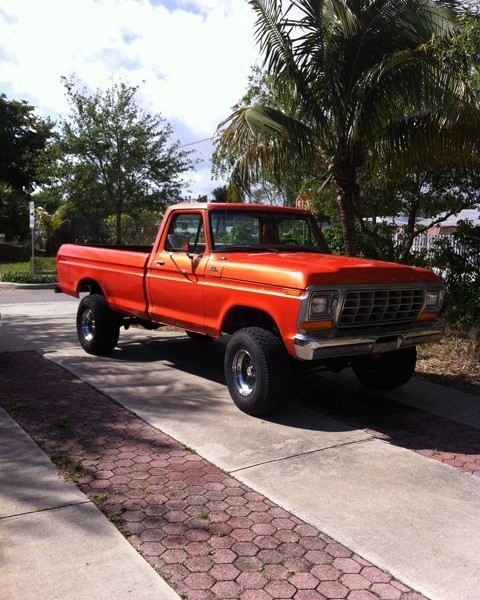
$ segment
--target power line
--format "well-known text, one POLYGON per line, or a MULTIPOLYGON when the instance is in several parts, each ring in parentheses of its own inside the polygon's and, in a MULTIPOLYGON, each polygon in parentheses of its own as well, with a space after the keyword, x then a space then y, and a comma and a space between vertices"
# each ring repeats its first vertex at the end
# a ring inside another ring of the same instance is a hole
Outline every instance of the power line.
POLYGON ((193 142, 187 143, 179 146, 178 148, 181 148, 190 146, 198 144, 204 142, 209 141, 214 139, 214 136, 207 138, 193 142))

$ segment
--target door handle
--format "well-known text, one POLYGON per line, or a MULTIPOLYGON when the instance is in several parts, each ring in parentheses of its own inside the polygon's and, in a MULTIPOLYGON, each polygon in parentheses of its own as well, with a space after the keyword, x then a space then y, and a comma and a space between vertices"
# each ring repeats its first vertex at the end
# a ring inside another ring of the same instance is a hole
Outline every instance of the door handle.
POLYGON ((161 266, 163 266, 165 263, 165 261, 161 260, 157 261, 155 261, 155 264, 161 266))

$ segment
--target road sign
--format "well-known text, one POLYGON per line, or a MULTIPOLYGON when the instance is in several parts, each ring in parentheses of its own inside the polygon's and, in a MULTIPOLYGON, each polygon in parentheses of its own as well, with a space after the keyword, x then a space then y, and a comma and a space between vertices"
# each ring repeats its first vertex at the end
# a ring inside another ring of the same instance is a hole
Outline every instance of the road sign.
POLYGON ((309 195, 299 195, 296 199, 295 204, 297 209, 298 208, 307 211, 311 209, 311 199, 309 195))
POLYGON ((30 229, 34 229, 35 225, 35 206, 33 201, 29 201, 29 223, 30 229))

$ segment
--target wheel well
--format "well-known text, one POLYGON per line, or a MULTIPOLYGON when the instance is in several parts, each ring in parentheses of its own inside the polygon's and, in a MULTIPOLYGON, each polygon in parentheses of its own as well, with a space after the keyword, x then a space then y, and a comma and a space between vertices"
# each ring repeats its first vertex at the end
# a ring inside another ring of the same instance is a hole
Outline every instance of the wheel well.
POLYGON ((82 292, 86 292, 98 294, 103 296, 105 295, 100 285, 94 280, 87 279, 80 282, 77 287, 77 291, 78 293, 82 292))
POLYGON ((222 328, 222 332, 229 334, 232 334, 239 329, 250 326, 257 326, 272 332, 277 335, 279 335, 278 327, 272 317, 267 313, 261 310, 250 307, 236 307, 229 312, 224 321, 222 328))

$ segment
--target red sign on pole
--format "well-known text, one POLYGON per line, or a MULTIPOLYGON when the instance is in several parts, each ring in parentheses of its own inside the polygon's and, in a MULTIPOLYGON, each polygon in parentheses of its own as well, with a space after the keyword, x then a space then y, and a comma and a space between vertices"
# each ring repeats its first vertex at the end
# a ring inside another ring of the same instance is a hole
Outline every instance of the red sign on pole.
POLYGON ((308 211, 311 209, 311 200, 309 195, 299 195, 296 199, 295 203, 296 207, 296 208, 308 211))

